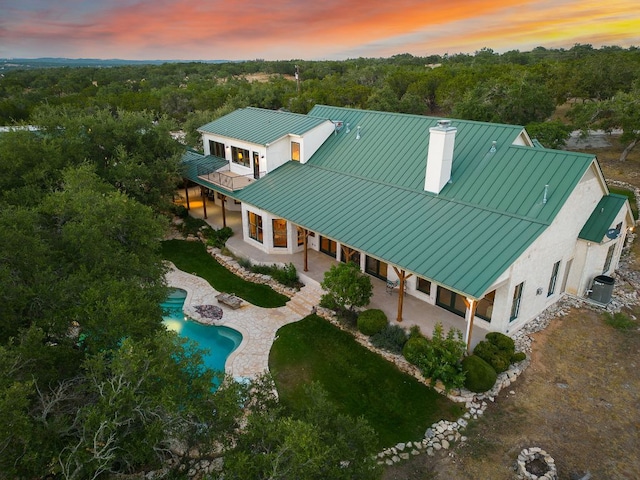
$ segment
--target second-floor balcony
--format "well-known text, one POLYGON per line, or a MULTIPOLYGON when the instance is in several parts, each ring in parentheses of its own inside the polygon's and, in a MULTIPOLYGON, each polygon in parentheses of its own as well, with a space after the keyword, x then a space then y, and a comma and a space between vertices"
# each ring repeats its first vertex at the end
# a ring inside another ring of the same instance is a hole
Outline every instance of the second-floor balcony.
MULTIPOLYGON (((231 171, 228 165, 210 172, 205 166, 199 165, 197 169, 198 178, 231 191, 241 190, 257 179, 254 174, 242 175, 231 171)), ((266 172, 260 172, 259 177, 264 176, 266 172)))

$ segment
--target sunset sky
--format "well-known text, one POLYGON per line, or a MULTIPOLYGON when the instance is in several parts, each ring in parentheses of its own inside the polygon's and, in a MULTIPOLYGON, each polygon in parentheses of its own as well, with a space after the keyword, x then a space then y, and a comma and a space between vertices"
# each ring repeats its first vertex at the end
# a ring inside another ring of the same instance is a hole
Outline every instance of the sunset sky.
POLYGON ((405 53, 421 56, 436 54, 472 53, 484 47, 500 52, 511 50, 529 51, 537 46, 549 48, 569 48, 577 43, 588 43, 597 48, 603 45, 640 46, 640 11, 638 0, 436 0, 91 0, 0 0, 0 58, 22 57, 26 58, 45 57, 196 60, 301 59, 314 60, 365 57, 385 57, 405 53))

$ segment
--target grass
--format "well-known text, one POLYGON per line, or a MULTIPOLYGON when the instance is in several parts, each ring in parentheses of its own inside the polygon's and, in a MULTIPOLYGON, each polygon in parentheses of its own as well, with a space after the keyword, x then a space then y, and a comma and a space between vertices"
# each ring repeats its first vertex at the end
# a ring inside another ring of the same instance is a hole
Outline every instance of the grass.
POLYGON ((399 371, 396 366, 357 343, 350 334, 339 329, 314 314, 281 328, 270 352, 269 366, 275 380, 281 401, 294 412, 301 407, 301 403, 305 401, 304 385, 318 381, 327 392, 329 398, 342 412, 354 417, 363 416, 378 434, 380 448, 392 446, 399 442, 414 441, 423 438, 426 428, 440 419, 457 419, 464 411, 462 406, 454 403, 409 375, 399 371))
POLYGON ((631 318, 627 315, 621 312, 617 312, 613 314, 606 312, 608 313, 603 314, 604 319, 607 324, 619 330, 628 330, 637 328, 638 324, 631 318))
POLYGON ((213 288, 221 292, 232 293, 257 306, 268 308, 284 306, 289 299, 285 296, 276 292, 267 285, 257 284, 246 281, 230 272, 207 253, 205 245, 199 242, 180 240, 168 240, 162 242, 162 253, 164 258, 174 263, 177 268, 188 273, 193 273, 208 281, 213 288))

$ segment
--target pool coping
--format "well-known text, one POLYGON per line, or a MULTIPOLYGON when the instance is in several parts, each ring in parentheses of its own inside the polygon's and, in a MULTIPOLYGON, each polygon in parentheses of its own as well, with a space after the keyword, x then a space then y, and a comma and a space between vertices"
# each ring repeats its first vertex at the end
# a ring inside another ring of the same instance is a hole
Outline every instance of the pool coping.
POLYGON ((218 303, 216 297, 220 292, 215 289, 204 279, 196 275, 179 270, 171 263, 170 268, 165 277, 169 287, 182 289, 186 291, 186 296, 183 308, 184 314, 203 324, 211 325, 226 326, 238 331, 243 336, 240 345, 230 354, 225 363, 225 373, 239 380, 255 378, 269 370, 268 365, 269 353, 278 329, 287 324, 300 320, 301 316, 288 307, 267 308, 259 307, 245 301, 240 308, 234 309, 218 303), (218 305, 223 311, 222 319, 218 320, 202 317, 195 309, 195 305, 218 305))

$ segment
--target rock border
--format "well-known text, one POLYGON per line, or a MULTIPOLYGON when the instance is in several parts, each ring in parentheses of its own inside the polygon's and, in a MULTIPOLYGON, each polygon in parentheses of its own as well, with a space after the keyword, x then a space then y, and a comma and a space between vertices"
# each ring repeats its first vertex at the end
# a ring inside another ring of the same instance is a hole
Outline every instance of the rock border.
POLYGON ((557 470, 554 459, 545 451, 538 447, 524 448, 518 456, 516 464, 517 476, 518 480, 557 480, 557 470), (541 460, 548 468, 547 472, 539 476, 528 471, 526 465, 530 462, 535 460, 541 460))

